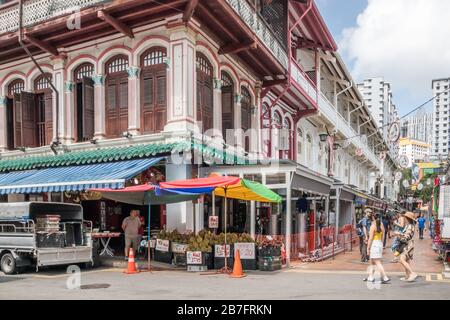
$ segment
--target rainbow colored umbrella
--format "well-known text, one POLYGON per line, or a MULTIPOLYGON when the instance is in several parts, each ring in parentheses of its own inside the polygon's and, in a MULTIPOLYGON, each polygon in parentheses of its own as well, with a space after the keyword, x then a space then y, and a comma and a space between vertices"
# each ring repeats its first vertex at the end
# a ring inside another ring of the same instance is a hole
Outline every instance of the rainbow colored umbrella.
POLYGON ((216 176, 211 176, 206 178, 189 179, 160 183, 161 190, 166 190, 173 193, 184 194, 188 194, 197 193, 202 194, 214 192, 215 195, 224 197, 225 199, 224 209, 225 215, 224 231, 225 239, 225 263, 224 272, 230 272, 227 266, 226 252, 227 240, 227 198, 240 199, 238 200, 278 203, 281 202, 281 197, 277 194, 265 186, 259 183, 236 177, 216 176))

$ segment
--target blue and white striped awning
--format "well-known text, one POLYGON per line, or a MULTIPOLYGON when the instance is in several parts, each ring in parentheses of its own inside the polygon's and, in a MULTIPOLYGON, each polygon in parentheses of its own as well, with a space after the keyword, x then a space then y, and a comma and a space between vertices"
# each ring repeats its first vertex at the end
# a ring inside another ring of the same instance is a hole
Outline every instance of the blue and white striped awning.
POLYGON ((130 179, 154 165, 164 158, 158 157, 159 158, 142 159, 76 166, 60 167, 51 168, 36 170, 20 171, 0 174, 0 194, 13 194, 71 191, 80 191, 95 188, 107 188, 116 189, 124 187, 126 180, 130 179))

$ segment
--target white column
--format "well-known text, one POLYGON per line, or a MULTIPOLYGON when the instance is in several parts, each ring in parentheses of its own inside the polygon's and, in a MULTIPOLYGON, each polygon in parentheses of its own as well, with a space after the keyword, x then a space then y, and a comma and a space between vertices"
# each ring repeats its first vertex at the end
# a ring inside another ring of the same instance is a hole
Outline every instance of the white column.
POLYGON ((58 108, 58 120, 56 117, 57 112, 56 107, 57 107, 56 98, 56 93, 53 94, 53 101, 55 101, 53 104, 53 140, 58 136, 64 142, 64 138, 66 135, 66 119, 67 115, 65 93, 64 82, 65 80, 64 75, 65 61, 66 63, 65 57, 58 57, 53 60, 53 83, 57 90, 59 99, 58 100, 59 105, 58 108), (58 126, 58 133, 56 131, 58 126), (58 122, 58 125, 55 124, 58 122))
POLYGON ((99 140, 104 139, 105 135, 105 112, 106 114, 105 105, 105 79, 104 75, 98 74, 100 75, 96 75, 92 78, 94 82, 94 102, 95 100, 94 109, 94 137, 99 140))
POLYGON ((291 189, 291 173, 286 173, 287 190, 286 191, 286 256, 287 266, 289 269, 290 263, 290 256, 291 244, 292 226, 292 222, 291 189))
POLYGON ((7 131, 6 124, 7 126, 6 112, 7 98, 2 96, 1 98, 0 96, 0 152, 5 151, 7 147, 7 131))
POLYGON ((250 234, 253 239, 255 239, 256 231, 256 225, 255 227, 256 221, 256 203, 255 201, 251 201, 250 204, 250 234))
MULTIPOLYGON (((167 210, 167 222, 166 226, 168 230, 177 229, 180 233, 189 230, 194 231, 194 222, 193 209, 194 209, 192 201, 187 201, 181 203, 167 204, 166 208, 167 210)), ((182 179, 187 179, 191 178, 191 165, 166 164, 166 180, 170 181, 182 179)))
POLYGON ((341 188, 337 188, 336 191, 336 195, 335 214, 335 241, 337 241, 338 231, 339 226, 340 210, 340 200, 341 188))
POLYGON ((128 81, 128 130, 131 134, 135 135, 139 134, 140 128, 140 91, 139 80, 140 68, 135 66, 130 66, 127 71, 129 76, 128 81))
POLYGON ((75 114, 76 110, 75 107, 74 94, 74 90, 76 90, 74 82, 66 81, 64 87, 64 96, 66 104, 66 110, 65 125, 66 129, 65 132, 64 139, 66 143, 72 143, 76 140, 75 133, 75 114))
POLYGON ((234 99, 234 123, 235 133, 236 145, 243 147, 243 137, 242 133, 241 104, 241 98, 242 98, 240 94, 235 94, 234 99))
POLYGON ((195 34, 191 31, 183 26, 174 28, 170 30, 170 46, 168 60, 169 67, 168 76, 168 100, 167 123, 163 131, 177 131, 193 129, 195 117, 196 97, 195 91, 196 87, 195 41, 196 43, 195 34))
MULTIPOLYGON (((213 125, 213 126, 216 130, 216 132, 214 132, 214 137, 220 137, 222 133, 222 98, 221 83, 221 79, 214 79, 214 93, 213 91, 214 96, 213 98, 214 104, 213 125)), ((224 139, 227 137, 223 137, 224 139)))

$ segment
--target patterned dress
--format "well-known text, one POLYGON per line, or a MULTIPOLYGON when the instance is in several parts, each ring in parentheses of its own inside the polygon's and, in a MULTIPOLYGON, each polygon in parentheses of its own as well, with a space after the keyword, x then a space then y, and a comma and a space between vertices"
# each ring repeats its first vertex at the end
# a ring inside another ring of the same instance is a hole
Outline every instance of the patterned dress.
POLYGON ((406 261, 411 260, 413 259, 414 247, 414 241, 415 225, 410 223, 405 226, 405 227, 399 237, 399 238, 401 242, 406 244, 400 256, 404 256, 406 259, 406 261))

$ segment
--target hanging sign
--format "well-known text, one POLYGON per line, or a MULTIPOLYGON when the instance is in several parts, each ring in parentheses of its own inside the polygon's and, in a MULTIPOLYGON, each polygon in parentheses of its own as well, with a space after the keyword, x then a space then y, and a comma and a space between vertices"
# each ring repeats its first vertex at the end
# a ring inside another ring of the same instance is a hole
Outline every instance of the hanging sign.
POLYGON ((409 164, 409 160, 407 156, 405 155, 401 155, 399 159, 399 163, 400 167, 405 168, 407 168, 409 164))
POLYGON ((417 188, 420 192, 423 188, 424 187, 422 183, 419 183, 417 187, 417 188))
POLYGON ((156 244, 156 250, 163 252, 169 252, 169 249, 170 241, 168 240, 157 239, 156 244))
POLYGON ((400 137, 400 126, 398 122, 395 122, 391 124, 388 131, 388 138, 391 143, 394 143, 398 141, 400 137))
POLYGON ((406 188, 410 187, 409 186, 409 184, 408 180, 404 179, 402 183, 402 185, 406 188))
POLYGON ((255 259, 255 244, 253 243, 235 243, 234 246, 234 250, 235 256, 238 249, 239 251, 241 260, 242 259, 255 259))
POLYGON ((386 157, 386 152, 385 151, 381 151, 379 156, 380 160, 384 160, 386 157))
POLYGON ((402 177, 402 173, 401 171, 397 171, 395 174, 395 178, 394 176, 396 182, 400 181, 402 177))
POLYGON ((219 217, 217 216, 209 216, 209 228, 210 228, 214 229, 219 227, 219 217))
POLYGON ((200 251, 188 251, 187 254, 186 261, 188 265, 201 265, 203 264, 202 259, 202 252, 200 251))

